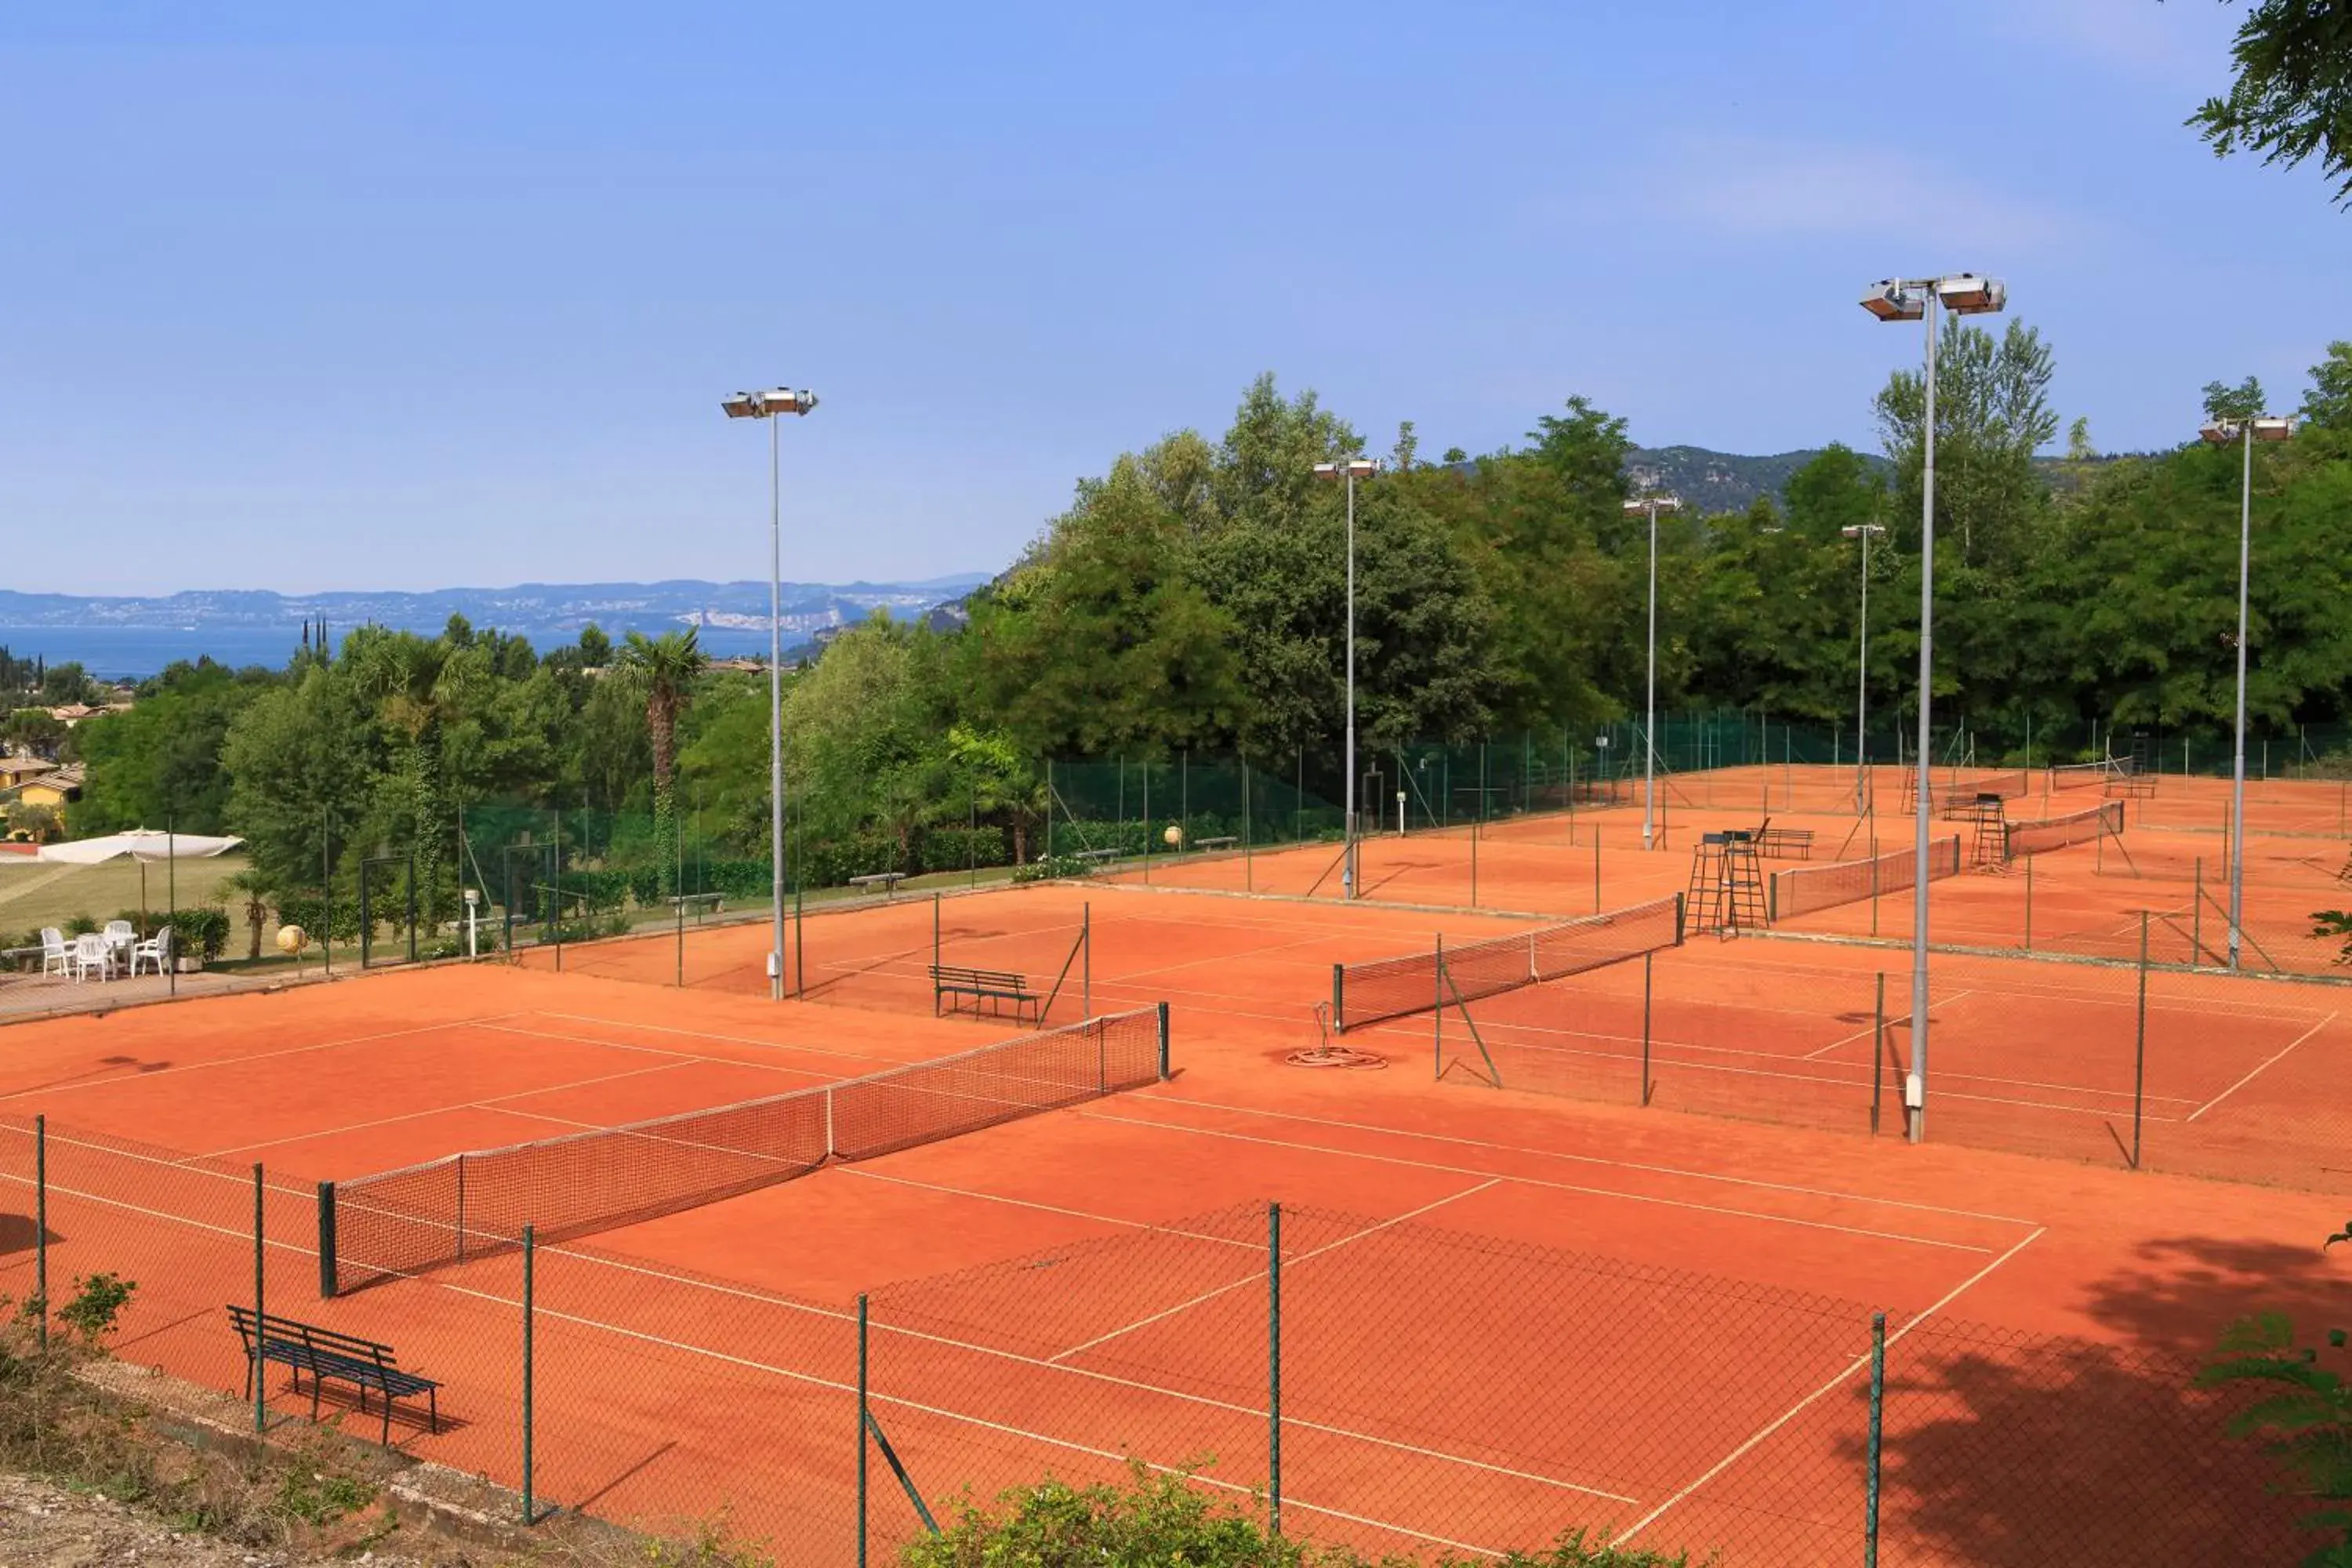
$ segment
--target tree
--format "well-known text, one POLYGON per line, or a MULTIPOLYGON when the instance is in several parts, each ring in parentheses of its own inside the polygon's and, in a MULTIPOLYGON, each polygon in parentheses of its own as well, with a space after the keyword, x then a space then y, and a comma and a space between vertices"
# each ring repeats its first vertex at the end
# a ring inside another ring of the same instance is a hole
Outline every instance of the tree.
MULTIPOLYGON (((675 778, 677 717, 692 698, 694 687, 708 667, 709 659, 698 647, 697 627, 649 638, 635 631, 629 632, 620 658, 644 703, 646 727, 651 746, 654 777, 654 811, 656 844, 668 845, 676 840, 675 778)), ((668 889, 668 872, 665 861, 664 889, 668 889)))
MULTIPOLYGON (((1084 482, 1073 509, 1056 521, 1043 552, 994 591, 976 598, 962 655, 977 712, 1015 737, 1034 754, 1126 752, 1140 755, 1229 740, 1243 715, 1236 626, 1206 597, 1192 575, 1187 524, 1168 509, 1148 467, 1131 456, 1120 458, 1106 479, 1084 482)), ((1250 458, 1247 482, 1219 470, 1220 488, 1252 501, 1289 487, 1263 453, 1250 458)))
POLYGON ((2068 426, 2066 458, 2071 463, 2080 464, 2095 459, 2098 455, 2090 437, 2088 416, 2078 416, 2068 426))
POLYGON ((2210 99, 2187 120, 2221 157, 2241 151, 2261 153, 2263 163, 2292 167, 2315 158, 2323 176, 2334 183, 2336 204, 2352 206, 2352 11, 2338 0, 2256 0, 2239 29, 2231 49, 2236 74, 2226 95, 2210 99))
POLYGON ((2325 359, 2309 372, 2313 384, 2301 406, 2303 420, 2323 429, 2352 436, 2352 342, 2338 341, 2329 343, 2325 359))
POLYGON ((39 683, 42 700, 49 707, 58 707, 87 703, 100 696, 102 690, 88 675, 83 666, 75 660, 47 668, 39 683))
MULTIPOLYGON (((1937 520, 1939 535, 1948 527, 1958 533, 1959 559, 2005 570, 2047 500, 2047 486, 2032 466, 2033 454, 2056 436, 2058 417, 2046 400, 2053 372, 2053 354, 2034 329, 2012 321, 1999 338, 1957 316, 1947 316, 1937 346, 1937 520)), ((1885 448, 1895 466, 1898 530, 1919 513, 1924 468, 1925 379, 1922 372, 1897 371, 1876 398, 1875 413, 1885 448)), ((1917 537, 1898 533, 1895 543, 1916 550, 1917 537)))
POLYGON ((608 663, 612 655, 612 644, 608 636, 594 623, 591 622, 583 628, 577 639, 582 666, 590 668, 602 668, 608 663))
POLYGON ((2221 421, 2239 421, 2254 418, 2266 412, 2264 393, 2257 378, 2251 375, 2233 387, 2218 381, 2209 382, 2202 391, 2202 408, 2208 419, 2221 421))

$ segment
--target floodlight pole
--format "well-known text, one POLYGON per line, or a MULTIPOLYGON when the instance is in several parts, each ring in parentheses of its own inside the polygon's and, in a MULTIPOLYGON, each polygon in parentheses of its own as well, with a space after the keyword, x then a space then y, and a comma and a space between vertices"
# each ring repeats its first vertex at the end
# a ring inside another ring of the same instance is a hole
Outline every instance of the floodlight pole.
POLYGON ((1857 674, 1856 799, 1857 817, 1867 814, 1869 807, 1868 768, 1866 751, 1869 549, 1872 536, 1885 531, 1882 524, 1867 523, 1844 526, 1841 531, 1846 537, 1860 538, 1862 544, 1861 563, 1859 644, 1857 674))
POLYGON ((771 1001, 781 1001, 784 995, 785 923, 784 782, 782 740, 781 646, 781 499, 780 425, 772 415, 766 419, 771 434, 771 655, 770 658, 772 899, 772 951, 774 956, 770 968, 771 1001))
POLYGON ((1355 489, 1358 477, 1369 479, 1378 472, 1381 465, 1374 459, 1350 458, 1315 464, 1313 471, 1317 478, 1341 481, 1345 484, 1346 528, 1345 710, 1343 805, 1344 817, 1342 897, 1351 900, 1360 896, 1360 847, 1357 816, 1355 635, 1356 613, 1355 489))
POLYGON ((771 433, 771 651, 769 665, 771 721, 772 951, 768 963, 772 1000, 781 1001, 784 994, 785 919, 784 786, 781 679, 781 479, 779 416, 784 414, 806 415, 818 405, 814 392, 781 388, 738 394, 721 404, 730 418, 749 417, 767 420, 771 433))
POLYGON ((1358 847, 1356 745, 1357 734, 1356 700, 1356 626, 1355 471, 1351 462, 1346 472, 1346 586, 1347 606, 1345 644, 1346 684, 1344 809, 1346 816, 1344 848, 1343 892, 1351 900, 1360 896, 1360 859, 1358 847))
POLYGON ((1916 279, 1885 279, 1873 286, 1862 298, 1864 307, 1882 321, 1922 321, 1926 330, 1922 470, 1921 587, 1915 840, 1912 1046, 1905 1089, 1907 1135, 1914 1143, 1923 1140, 1929 1028, 1928 952, 1930 918, 1932 791, 1929 784, 1933 659, 1932 622, 1935 552, 1934 498, 1937 384, 1937 307, 1940 302, 1959 314, 1989 313, 2005 307, 2006 289, 1999 281, 1963 273, 1916 279))
POLYGON ((1906 1098, 1915 1109, 1908 1119, 1911 1142, 1924 1140, 1925 1093, 1930 1012, 1930 990, 1928 974, 1931 794, 1927 763, 1931 750, 1932 653, 1932 618, 1935 553, 1934 500, 1937 380, 1936 368, 1936 290, 1927 289, 1924 318, 1926 334, 1920 617, 1915 840, 1912 1044, 1906 1098))
POLYGON ((2250 415, 2235 419, 2210 419, 2199 432, 2210 443, 2223 446, 2235 439, 2242 447, 2241 544, 2236 651, 2236 682, 2231 838, 2231 880, 2228 927, 2228 967, 2234 972, 2241 967, 2244 842, 2244 812, 2250 578, 2252 450, 2255 439, 2285 440, 2293 435, 2294 420, 2283 416, 2250 415))
POLYGON ((1642 844, 1645 852, 1654 846, 1654 781, 1655 761, 1654 726, 1657 606, 1657 519, 1661 510, 1671 512, 1680 510, 1678 497, 1648 494, 1622 503, 1627 513, 1647 513, 1649 566, 1648 571, 1644 738, 1644 805, 1642 844))

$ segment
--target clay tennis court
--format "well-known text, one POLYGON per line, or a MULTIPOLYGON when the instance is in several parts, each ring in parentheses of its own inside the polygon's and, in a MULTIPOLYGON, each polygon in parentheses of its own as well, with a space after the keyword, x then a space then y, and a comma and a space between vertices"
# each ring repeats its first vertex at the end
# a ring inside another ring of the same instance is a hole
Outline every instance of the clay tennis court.
MULTIPOLYGON (((385 1341, 443 1380, 441 1431, 402 1419, 403 1447, 458 1468, 510 1479, 518 1447, 520 1260, 510 1251, 320 1301, 315 1186, 444 1154, 817 1087, 1003 1037, 1013 1023, 929 1017, 933 920, 945 961, 1050 973, 1087 930, 1082 984, 1096 1013, 1170 1003, 1175 1072, 1169 1081, 871 1159, 540 1251, 536 1262, 539 1495, 609 1518, 674 1526, 729 1506, 753 1533, 836 1562, 850 1547, 856 1295, 871 1291, 873 1405, 918 1485, 932 1493, 1115 1472, 1134 1453, 1244 1495, 1265 1477, 1265 1207, 1284 1204, 1291 1527, 1374 1550, 1505 1549, 1580 1522, 1759 1562, 1817 1562, 1855 1528, 1857 1397, 1873 1310, 1914 1348, 1960 1320, 2171 1354, 2200 1347, 2231 1298, 2208 1278, 2129 1314, 2104 1304, 2159 1235, 2299 1245, 2334 1223, 2327 1200, 1867 1135, 1868 1081, 1908 1049, 1897 998, 1876 1017, 1877 951, 1823 943, 1696 942, 1652 961, 1650 1106, 1640 1104, 1641 964, 1623 964, 1472 1005, 1503 1086, 1477 1082, 1464 1020, 1405 1019, 1350 1037, 1391 1058, 1380 1072, 1304 1071, 1283 1058, 1315 1042, 1333 965, 1523 929, 1528 921, 1141 888, 1033 888, 812 918, 803 1004, 662 984, 660 944, 595 944, 566 952, 566 973, 457 966, 11 1028, 0 1037, 0 1116, 50 1118, 52 1268, 114 1267, 142 1281, 121 1354, 234 1392, 243 1365, 218 1304, 250 1282, 251 1162, 264 1163, 269 1300, 282 1310, 385 1341)), ((2110 991, 2016 960, 2011 969, 1938 982, 1935 1119, 1981 1117, 2097 1150, 2117 1116, 2110 991)), ((2330 1088, 2315 1067, 2335 1021, 2286 991, 2255 1009, 2185 989, 2166 998, 2148 1105, 2258 1142, 2330 1088)), ((886 1478, 873 1505, 885 1540, 919 1527, 886 1478)), ((2119 1492, 2103 1505, 2112 1531, 2150 1530, 2146 1502, 2119 1492)), ((2137 1427, 2120 1408, 2073 1412, 2128 1452, 2137 1427)), ((705 941, 743 944, 756 978, 766 932, 719 927, 705 941)), ((2163 1517, 2163 1548, 2210 1550, 2192 1522, 2163 1517)), ((0 1138, 0 1174, 25 1179, 23 1136, 0 1138)), ((22 1294, 26 1252, 13 1248, 0 1289, 22 1294)), ((2050 1466, 2029 1442, 2009 1458, 2014 1475, 2050 1466)), ((2273 1300, 2320 1287, 2284 1277, 2273 1300)))

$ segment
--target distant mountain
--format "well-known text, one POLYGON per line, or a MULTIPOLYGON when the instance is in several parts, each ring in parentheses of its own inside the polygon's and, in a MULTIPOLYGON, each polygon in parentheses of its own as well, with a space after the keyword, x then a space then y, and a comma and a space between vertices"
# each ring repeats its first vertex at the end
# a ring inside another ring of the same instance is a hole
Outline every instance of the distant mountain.
MULTIPOLYGON (((0 644, 14 642, 25 656, 40 649, 52 660, 81 657, 94 668, 149 674, 166 656, 193 658, 205 651, 234 663, 275 648, 291 654, 306 621, 326 620, 334 637, 364 623, 430 634, 458 614, 478 628, 523 635, 543 648, 572 641, 592 622, 615 638, 633 629, 652 635, 689 626, 701 628, 703 645, 715 654, 761 652, 766 647, 770 605, 766 582, 674 580, 654 583, 526 584, 497 588, 458 587, 415 593, 348 591, 294 595, 263 591, 189 591, 159 597, 121 597, 25 593, 0 589, 0 644)), ((879 607, 907 620, 923 618, 990 580, 982 574, 962 574, 903 582, 782 584, 782 620, 788 648, 814 642, 820 634, 865 618, 879 607)))
MULTIPOLYGON (((1743 456, 1688 446, 1632 449, 1623 464, 1625 476, 1635 493, 1647 489, 1674 494, 1701 514, 1743 511, 1761 496, 1781 504, 1789 479, 1824 449, 1811 448, 1767 456, 1743 456)), ((2074 462, 2060 457, 2037 457, 2033 465, 2050 485, 2063 495, 2078 489, 2106 467, 2133 459, 2132 454, 2112 454, 2074 462)), ((1893 466, 1878 453, 1862 452, 1858 454, 1868 466, 1891 478, 1893 466)))
MULTIPOLYGON (((1675 446, 1660 448, 1635 447, 1628 454, 1623 469, 1635 492, 1648 489, 1675 494, 1689 508, 1702 513, 1741 512, 1761 496, 1780 502, 1789 479, 1822 452, 1818 447, 1766 456, 1743 456, 1689 446, 1675 446)), ((1864 460, 1884 471, 1890 468, 1884 458, 1864 452, 1864 460)))

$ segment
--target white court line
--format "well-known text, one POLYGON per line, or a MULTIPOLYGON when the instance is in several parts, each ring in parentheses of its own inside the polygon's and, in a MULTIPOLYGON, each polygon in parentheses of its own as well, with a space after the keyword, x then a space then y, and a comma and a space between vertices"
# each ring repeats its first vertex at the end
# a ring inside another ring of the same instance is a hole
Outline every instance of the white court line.
POLYGON ((2185 1121, 2193 1121, 2242 1087, 2335 1020, 2336 1014, 2331 1013, 2293 1041, 2189 1114, 2185 1121))
MULTIPOLYGON (((876 1331, 902 1336, 1193 1405, 1264 1420, 1266 1411, 1087 1369, 1055 1364, 1033 1356, 885 1324, 874 1324, 876 1331)), ((540 1305, 537 1315, 840 1393, 854 1392, 853 1385, 540 1305)), ((1285 1426, 1316 1432, 1482 1471, 1628 1503, 1637 1500, 1569 1482, 1323 1423, 1286 1416, 1285 1426)), ((587 1255, 583 1260, 692 1288, 758 1301, 838 1321, 851 1321, 850 1315, 759 1291, 620 1263, 602 1255, 587 1255)), ((1129 1457, 873 1390, 868 1399, 978 1426, 1046 1446, 1126 1462, 1129 1457)), ((51 1190, 109 1207, 241 1240, 250 1240, 249 1233, 53 1184, 51 1190)), ((1406 1527, 1286 1497, 1286 1503, 1464 1550, 1500 1556, 1492 1549, 1471 1546, 1406 1527)), ((413 1281, 458 1296, 509 1306, 517 1304, 508 1297, 445 1280, 412 1277, 413 1281)), ((315 1248, 265 1237, 268 1247, 315 1258, 315 1248)), ((1196 1480, 1241 1494, 1251 1491, 1248 1486, 1197 1476, 1196 1480)), ((1146 1461, 1148 1468, 1163 1474, 1189 1473, 1181 1468, 1146 1461)))
MULTIPOLYGON (((1759 1430, 1696 1479, 1693 1479, 1613 1539, 1620 1543, 1631 1541, 1638 1532, 1747 1455, 1802 1412, 1869 1366, 1871 1358, 1867 1353, 1853 1358, 1843 1369, 1759 1430)), ((1954 1288, 1887 1337, 1886 1343, 1895 1343, 2016 1255, 2045 1232, 2039 1227, 1954 1288)))
POLYGON ((679 1070, 711 1058, 688 1057, 654 1066, 532 1089, 481 1100, 448 1103, 422 1110, 281 1138, 232 1146, 202 1157, 217 1158, 425 1119, 467 1110, 493 1110, 499 1114, 523 1114, 499 1110, 502 1102, 539 1094, 555 1093, 622 1079, 679 1070))
MULTIPOLYGON (((1865 1037, 1874 1037, 1882 1026, 1875 1022, 1870 1026, 1863 1028, 1831 1042, 1798 1058, 1803 1060, 1817 1060, 1830 1052, 1865 1037)), ((1887 1021, 1887 1026, 1891 1026, 1892 1019, 1887 1021)))
POLYGON ((860 1061, 876 1061, 904 1066, 898 1058, 866 1052, 835 1049, 791 1042, 660 1026, 654 1024, 539 1009, 499 1016, 504 1017, 540 1016, 699 1039, 835 1057, 860 1061))
POLYGON ((2038 1227, 2040 1221, 1928 1204, 1668 1166, 1511 1144, 1501 1142, 1217 1102, 1153 1092, 1141 1097, 1148 1102, 1170 1104, 1355 1131, 1364 1131, 1488 1151, 1800 1195, 1850 1202, 2021 1227, 2038 1227))
POLYGON ((1990 1247, 1870 1228, 1769 1214, 1727 1206, 1581 1185, 1538 1178, 1496 1173, 1396 1156, 1334 1149, 1325 1146, 1082 1110, 1073 1114, 1091 1119, 1190 1135, 1216 1138, 1456 1175, 1491 1177, 1528 1186, 1710 1214, 1714 1215, 1840 1233, 1930 1247, 1983 1254, 1992 1251, 1990 1247))
POLYGON ((110 1087, 127 1081, 151 1081, 164 1076, 231 1067, 386 1039, 403 1037, 445 1029, 467 1027, 506 1018, 526 1016, 527 1010, 453 1020, 379 1032, 247 1055, 164 1068, 152 1072, 121 1074, 111 1078, 0 1093, 0 1101, 29 1097, 110 1087))
MULTIPOLYGON (((1046 1359, 1052 1364, 1061 1364, 1066 1359, 1175 1316, 1246 1285, 1264 1280, 1265 1271, 1255 1269, 1250 1273, 1154 1313, 1066 1349, 1046 1359)), ((1291 1263, 1303 1262, 1363 1237, 1411 1221, 1434 1210, 1496 1186, 1504 1178, 1496 1177, 1438 1199, 1406 1213, 1376 1223, 1299 1256, 1291 1263)))
POLYGON ((1244 1249, 1255 1254, 1264 1252, 1261 1244, 1185 1230, 1179 1226, 1094 1213, 972 1189, 927 1182, 876 1172, 856 1163, 827 1167, 838 1174, 1013 1206, 1118 1226, 1165 1233, 1244 1249))

